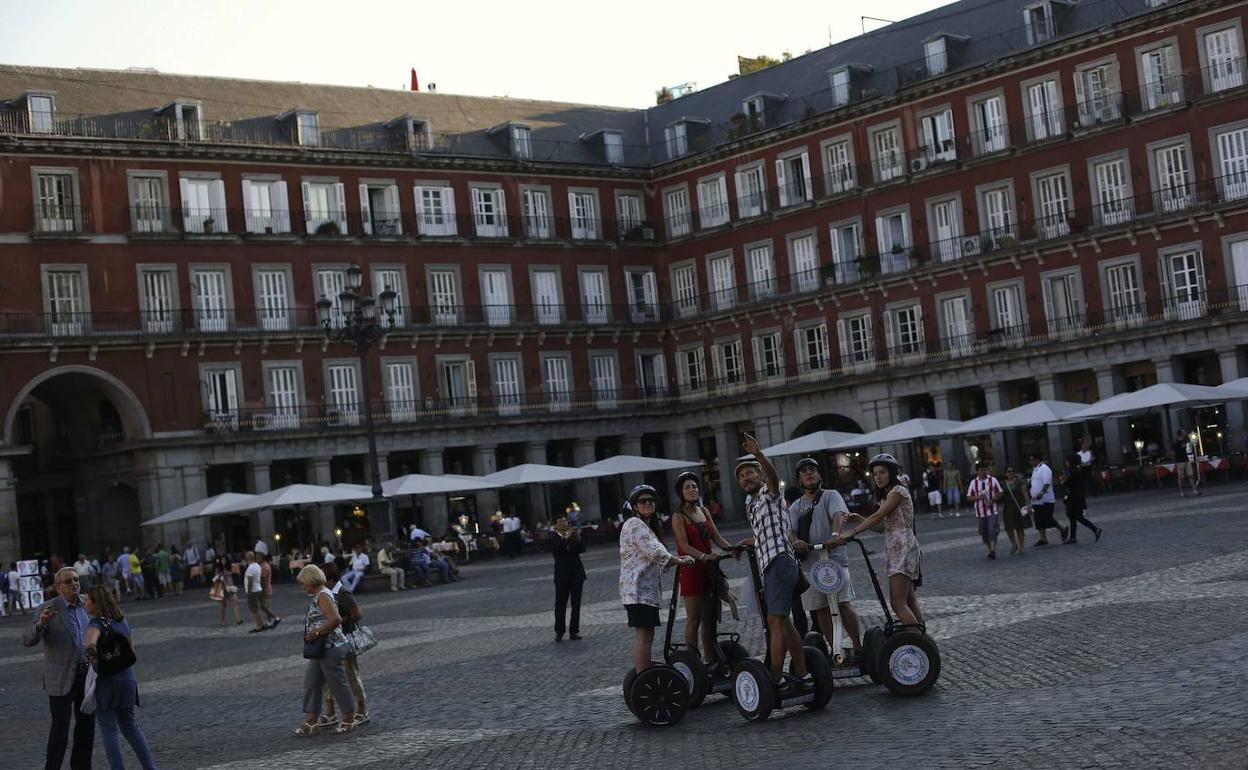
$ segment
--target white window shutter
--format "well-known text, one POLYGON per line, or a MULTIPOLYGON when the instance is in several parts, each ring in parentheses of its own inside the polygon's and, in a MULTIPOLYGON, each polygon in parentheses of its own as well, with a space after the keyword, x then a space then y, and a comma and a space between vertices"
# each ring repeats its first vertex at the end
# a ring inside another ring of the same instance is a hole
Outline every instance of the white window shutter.
POLYGON ((725 378, 722 351, 722 345, 716 343, 712 349, 712 355, 713 375, 717 383, 722 382, 725 378))
POLYGON ((890 357, 896 346, 896 333, 895 328, 898 324, 899 313, 896 311, 885 311, 884 326, 887 352, 890 357))
POLYGON ((442 188, 442 203, 445 220, 446 218, 445 231, 452 235, 458 234, 454 191, 452 187, 447 186, 442 188))
POLYGON ((756 379, 762 379, 763 375, 763 366, 762 345, 759 337, 752 337, 751 344, 756 379))
POLYGON ((847 326, 844 319, 837 319, 836 324, 840 362, 841 367, 849 358, 849 348, 847 336, 847 326))
POLYGON ((217 226, 217 232, 228 233, 228 224, 226 206, 225 185, 223 180, 218 179, 212 181, 211 190, 212 211, 211 216, 218 221, 217 226))
POLYGON ((290 232, 291 228, 290 213, 290 208, 288 198, 286 180, 280 180, 272 183, 275 206, 277 210, 274 213, 274 218, 279 225, 275 230, 281 232, 290 232))
POLYGON ((189 181, 185 178, 179 178, 180 192, 180 197, 184 221, 184 229, 188 231, 193 231, 191 224, 191 218, 189 204, 189 199, 190 195, 189 188, 189 181))
POLYGON ((337 221, 341 234, 346 235, 348 231, 346 215, 345 192, 345 185, 340 182, 334 184, 333 191, 333 206, 335 210, 330 214, 330 218, 337 221))
POLYGON ((311 207, 310 190, 310 183, 306 182, 301 182, 302 189, 303 205, 305 217, 305 234, 312 235, 315 231, 313 224, 313 212, 311 207))
POLYGON ((778 183, 779 196, 780 206, 788 206, 788 190, 786 182, 786 174, 784 160, 777 160, 775 165, 778 183))
POLYGON ((811 181, 811 174, 809 158, 807 152, 803 152, 801 156, 803 175, 805 200, 811 200, 813 196, 813 189, 811 181))
POLYGON ((359 184, 359 191, 361 211, 362 231, 364 235, 372 235, 373 231, 368 192, 368 185, 364 184, 359 184))
POLYGON ((802 367, 806 366, 809 362, 809 358, 807 348, 804 342, 805 329, 798 328, 794 330, 794 342, 795 358, 800 371, 802 367))
POLYGON ((401 208, 399 198, 399 189, 397 185, 392 185, 385 188, 384 195, 384 199, 386 208, 385 217, 393 222, 394 234, 402 234, 401 214, 401 208))
POLYGON ((468 398, 472 401, 476 400, 478 394, 475 367, 475 362, 471 359, 467 359, 464 364, 466 393, 468 398))
POLYGON ((920 304, 915 307, 916 325, 916 334, 917 338, 920 342, 924 341, 926 337, 924 327, 924 319, 922 305, 920 304))
POLYGON ((877 254, 882 255, 889 251, 891 247, 888 236, 887 220, 882 217, 877 217, 876 222, 877 254))
POLYGON ((864 329, 864 336, 866 345, 867 359, 874 359, 874 341, 871 315, 863 315, 864 329))

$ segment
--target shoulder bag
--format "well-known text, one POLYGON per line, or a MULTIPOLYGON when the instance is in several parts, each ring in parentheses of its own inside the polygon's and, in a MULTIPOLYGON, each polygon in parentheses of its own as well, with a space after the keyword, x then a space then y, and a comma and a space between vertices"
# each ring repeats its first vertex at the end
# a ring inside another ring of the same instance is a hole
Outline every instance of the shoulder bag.
POLYGON ((113 676, 131 667, 137 659, 130 641, 125 635, 113 630, 112 625, 106 620, 102 620, 103 627, 96 646, 96 669, 98 676, 103 677, 113 676))
POLYGON ((1032 528, 1032 522, 1031 513, 1032 509, 1030 505, 1022 505, 1017 498, 1011 486, 1007 483, 1005 487, 1011 498, 1020 512, 1020 517, 1024 530, 1032 528))
POLYGON ((373 630, 368 626, 358 623, 356 627, 347 637, 352 653, 357 657, 374 648, 377 644, 377 639, 373 630))

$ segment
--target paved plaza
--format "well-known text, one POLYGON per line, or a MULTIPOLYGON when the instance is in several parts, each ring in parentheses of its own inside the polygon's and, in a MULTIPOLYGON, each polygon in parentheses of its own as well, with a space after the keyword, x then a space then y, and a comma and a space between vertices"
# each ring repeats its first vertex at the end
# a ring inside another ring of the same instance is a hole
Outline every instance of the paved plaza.
MULTIPOLYGON (((180 598, 124 605, 136 632, 142 723, 161 768, 341 768, 758 767, 1016 767, 1243 768, 1248 766, 1248 664, 1248 537, 1245 533, 1245 483, 1215 485, 1200 499, 1181 499, 1173 489, 1092 498, 1089 516, 1107 531, 1102 542, 1030 549, 1023 557, 1003 556, 987 561, 970 517, 919 522, 927 575, 920 595, 943 657, 943 672, 934 690, 919 699, 899 699, 862 679, 840 685, 825 712, 781 711, 765 724, 748 724, 720 697, 712 696, 673 729, 642 728, 627 712, 619 692, 632 641, 617 597, 615 544, 590 548, 581 642, 553 642, 551 560, 543 554, 465 566, 463 583, 401 593, 361 594, 365 618, 383 641, 361 661, 374 721, 350 735, 298 739, 291 734, 301 718, 301 618, 306 601, 291 582, 275 587, 275 607, 287 620, 275 631, 249 636, 246 625, 221 629, 205 587, 180 598)), ((7 768, 40 767, 49 714, 39 681, 40 654, 20 646, 23 618, 0 618, 0 739, 7 768)), ((852 560, 861 614, 879 615, 859 560, 852 560)), ((748 649, 761 651, 760 623, 753 618, 740 625, 748 649)), ((105 765, 97 736, 96 766, 105 765)))

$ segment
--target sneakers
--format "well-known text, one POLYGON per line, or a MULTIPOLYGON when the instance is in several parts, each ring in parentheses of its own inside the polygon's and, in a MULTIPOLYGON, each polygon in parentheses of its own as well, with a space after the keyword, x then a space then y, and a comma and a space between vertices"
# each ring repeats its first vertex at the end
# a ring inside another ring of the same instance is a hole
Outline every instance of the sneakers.
POLYGON ((996 554, 995 550, 990 550, 987 555, 988 560, 995 560, 996 558, 996 554))

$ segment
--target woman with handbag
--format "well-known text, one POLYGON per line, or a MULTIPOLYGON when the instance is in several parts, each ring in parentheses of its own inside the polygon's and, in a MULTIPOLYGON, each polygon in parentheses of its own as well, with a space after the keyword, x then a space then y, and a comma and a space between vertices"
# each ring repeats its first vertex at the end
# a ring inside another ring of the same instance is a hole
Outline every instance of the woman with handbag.
POLYGON ((155 766, 151 751, 135 718, 134 708, 140 704, 133 666, 133 647, 130 628, 118 604, 106 586, 95 586, 87 591, 84 608, 91 619, 83 638, 85 657, 97 669, 94 696, 96 715, 109 765, 112 770, 125 770, 121 750, 121 736, 126 738, 144 770, 153 770, 155 766), (120 655, 114 656, 104 654, 115 650, 124 652, 120 655), (124 638, 124 645, 117 637, 124 638))
MULTIPOLYGON (((332 592, 335 596, 337 607, 342 620, 342 629, 349 642, 353 642, 353 636, 360 627, 363 616, 360 607, 353 594, 343 586, 337 564, 326 564, 323 569, 327 585, 333 584, 332 592)), ((359 654, 353 644, 348 645, 349 651, 344 661, 344 667, 348 683, 356 702, 355 727, 371 721, 371 715, 367 707, 366 697, 358 664, 359 654)), ((336 723, 333 690, 326 684, 323 688, 325 709, 320 721, 325 726, 336 723)))
POLYGON ((1001 501, 1003 505, 1002 522, 1012 545, 1011 555, 1020 555, 1024 553, 1025 541, 1025 530, 1031 526, 1028 486, 1022 478, 1017 475, 1013 467, 1006 467, 1004 485, 1005 493, 1001 501))
POLYGON ((236 585, 229 560, 224 555, 216 558, 214 565, 214 572, 212 588, 210 590, 210 599, 217 602, 220 607, 220 626, 226 626, 226 604, 232 605, 236 624, 240 626, 243 622, 240 613, 237 598, 238 587, 236 585))
POLYGON ((326 575, 319 566, 307 565, 300 572, 296 582, 311 597, 305 616, 303 657, 308 661, 304 676, 303 708, 306 720, 294 731, 297 736, 313 736, 324 726, 320 719, 322 707, 322 687, 328 684, 343 715, 334 732, 341 735, 350 732, 355 724, 355 701, 347 681, 344 662, 349 650, 349 645, 342 628, 342 619, 338 611, 336 597, 326 585, 326 575))

